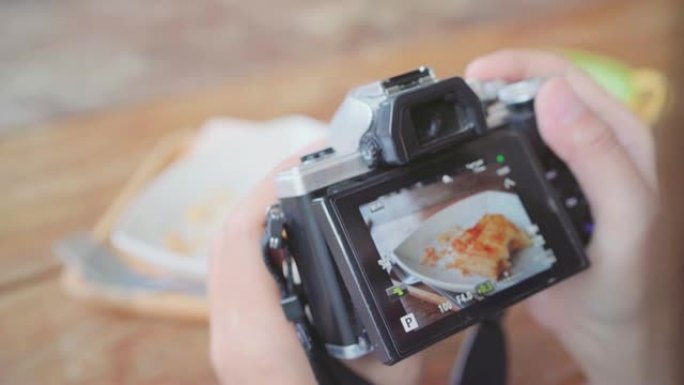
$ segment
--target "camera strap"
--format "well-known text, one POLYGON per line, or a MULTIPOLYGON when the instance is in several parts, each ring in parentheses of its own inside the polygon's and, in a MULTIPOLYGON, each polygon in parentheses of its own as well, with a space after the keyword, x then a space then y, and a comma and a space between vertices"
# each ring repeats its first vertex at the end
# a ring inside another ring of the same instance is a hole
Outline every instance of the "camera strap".
POLYGON ((363 385, 370 385, 370 383, 360 377, 338 361, 329 355, 320 337, 306 314, 304 296, 294 279, 292 272, 294 263, 292 255, 287 244, 287 238, 284 215, 278 205, 273 205, 268 209, 264 236, 261 245, 263 259, 267 268, 274 279, 279 290, 282 306, 286 319, 294 325, 297 336, 306 355, 317 382, 323 385, 344 385, 348 384, 363 385))

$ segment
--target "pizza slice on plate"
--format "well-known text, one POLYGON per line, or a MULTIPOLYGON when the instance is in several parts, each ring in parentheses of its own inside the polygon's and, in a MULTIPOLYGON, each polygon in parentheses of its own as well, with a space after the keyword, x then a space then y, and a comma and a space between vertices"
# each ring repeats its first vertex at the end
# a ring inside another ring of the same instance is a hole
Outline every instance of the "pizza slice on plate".
POLYGON ((511 267, 510 258, 512 253, 530 246, 533 242, 526 234, 504 216, 500 214, 486 214, 472 227, 466 230, 463 234, 452 241, 451 246, 456 255, 452 263, 447 266, 456 269, 465 275, 480 275, 497 281, 501 275, 511 267))

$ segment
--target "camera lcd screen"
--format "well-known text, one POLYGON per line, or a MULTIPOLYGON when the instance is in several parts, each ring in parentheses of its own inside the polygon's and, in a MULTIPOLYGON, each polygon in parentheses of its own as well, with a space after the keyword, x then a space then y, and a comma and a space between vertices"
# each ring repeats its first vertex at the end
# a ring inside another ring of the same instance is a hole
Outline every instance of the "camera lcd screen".
POLYGON ((354 274, 361 279, 360 293, 375 307, 370 322, 377 327, 369 333, 392 343, 396 349, 385 362, 392 362, 489 316, 495 315, 504 308, 588 266, 581 242, 543 177, 533 155, 518 135, 494 133, 463 145, 458 149, 410 167, 385 171, 337 192, 331 198, 356 267, 354 274))
POLYGON ((385 289, 389 299, 400 302, 407 315, 400 321, 407 332, 425 327, 442 318, 477 301, 513 286, 551 267, 557 261, 554 251, 546 245, 538 226, 531 218, 515 190, 516 182, 510 178, 511 166, 506 163, 504 155, 500 154, 497 161, 481 158, 438 176, 429 178, 383 195, 359 208, 379 255, 378 264, 384 268, 392 284, 385 289))

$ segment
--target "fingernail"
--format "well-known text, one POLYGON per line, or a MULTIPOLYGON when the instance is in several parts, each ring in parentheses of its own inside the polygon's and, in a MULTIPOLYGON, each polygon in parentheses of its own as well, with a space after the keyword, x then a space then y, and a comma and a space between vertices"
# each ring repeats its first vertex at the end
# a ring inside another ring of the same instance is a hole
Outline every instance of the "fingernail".
POLYGON ((555 99, 550 112, 554 115, 557 122, 565 126, 573 125, 582 115, 587 109, 586 105, 582 102, 568 83, 564 80, 558 80, 555 86, 554 99, 555 99))

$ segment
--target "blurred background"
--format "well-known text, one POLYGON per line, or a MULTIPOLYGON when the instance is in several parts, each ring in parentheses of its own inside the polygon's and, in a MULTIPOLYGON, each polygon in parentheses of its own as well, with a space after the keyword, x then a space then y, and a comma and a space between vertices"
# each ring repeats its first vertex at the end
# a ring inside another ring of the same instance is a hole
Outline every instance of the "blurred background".
MULTIPOLYGON (((200 186, 213 191, 217 177, 189 181, 177 176, 208 161, 239 165, 249 154, 266 149, 281 156, 319 135, 349 87, 428 64, 442 77, 459 74, 471 59, 497 49, 515 47, 543 48, 569 55, 658 130, 675 93, 668 85, 682 41, 673 31, 681 8, 676 0, 487 0, 369 1, 255 0, 243 2, 214 0, 181 1, 13 0, 0 2, 0 185, 3 190, 0 212, 0 384, 216 384, 208 359, 208 335, 203 282, 203 235, 227 214, 236 194, 206 194, 180 207, 154 205, 170 184, 200 186), (147 231, 175 221, 181 224, 160 236, 147 231), (232 152, 220 151, 210 144, 242 144, 232 152), (135 226, 152 217, 158 219, 140 232, 135 226), (293 140, 279 149, 267 147, 284 142, 278 131, 293 140), (154 249, 139 246, 156 235, 154 249), (171 211, 178 215, 168 221, 159 219, 171 211), (304 115, 310 118, 278 119, 290 115, 304 115)), ((553 337, 533 323, 524 308, 516 305, 507 320, 511 350, 511 384, 582 384, 584 379, 576 364, 553 337)), ((429 349, 423 384, 442 384, 448 376, 463 335, 457 335, 429 349)), ((225 175, 227 180, 241 173, 227 167, 205 175, 225 175)), ((252 173, 257 176, 277 161, 275 156, 252 173)))
MULTIPOLYGON (((573 9, 596 2, 585 0, 554 1, 532 0, 438 0, 411 2, 353 0, 349 1, 258 0, 249 2, 210 0, 191 2, 177 0, 140 2, 132 0, 105 2, 94 0, 53 1, 2 1, 0 16, 0 118, 0 130, 7 131, 12 128, 53 118, 138 102, 147 99, 209 86, 234 78, 258 73, 283 64, 301 64, 324 60, 331 56, 373 50, 377 45, 414 39, 455 27, 506 20, 542 17, 547 12, 573 9)), ((455 45, 444 49, 458 49, 455 45)))

